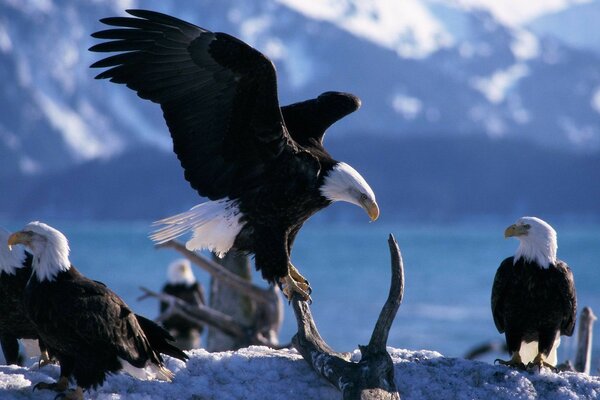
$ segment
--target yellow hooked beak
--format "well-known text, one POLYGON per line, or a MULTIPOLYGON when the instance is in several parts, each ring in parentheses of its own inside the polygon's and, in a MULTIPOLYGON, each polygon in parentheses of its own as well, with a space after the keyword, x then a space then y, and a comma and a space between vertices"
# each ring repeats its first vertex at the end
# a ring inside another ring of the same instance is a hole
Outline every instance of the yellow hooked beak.
POLYGON ((513 224, 506 228, 504 235, 505 238, 523 236, 523 235, 527 235, 528 231, 528 229, 526 226, 522 225, 513 224))
POLYGON ((363 200, 361 199, 360 201, 362 208, 366 211, 369 216, 371 220, 371 222, 377 220, 379 216, 380 212, 378 205, 376 202, 369 199, 365 199, 363 200))
POLYGON ((18 244, 29 245, 31 239, 30 234, 20 231, 14 233, 9 236, 8 240, 8 244, 9 250, 12 250, 12 246, 18 244))

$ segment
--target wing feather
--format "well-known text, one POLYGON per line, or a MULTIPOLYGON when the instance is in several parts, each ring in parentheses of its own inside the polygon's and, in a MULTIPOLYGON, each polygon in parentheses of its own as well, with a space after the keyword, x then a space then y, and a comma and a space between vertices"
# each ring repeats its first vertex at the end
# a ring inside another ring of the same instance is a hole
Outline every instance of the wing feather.
POLYGON ((109 79, 113 82, 123 84, 135 91, 140 97, 160 104, 173 141, 173 148, 185 171, 185 177, 199 194, 214 200, 226 197, 234 198, 245 190, 254 188, 260 180, 254 179, 265 171, 264 165, 273 161, 284 151, 297 151, 296 145, 287 133, 278 103, 275 68, 269 59, 256 50, 230 35, 212 32, 168 15, 144 10, 126 10, 132 17, 105 18, 100 21, 114 28, 98 32, 91 36, 108 41, 93 46, 90 50, 98 52, 118 52, 93 64, 92 68, 109 68, 97 75, 97 79, 109 79))
POLYGON ((332 124, 349 114, 357 110, 361 104, 360 99, 352 94, 339 92, 325 92, 316 98, 288 105, 281 108, 282 114, 289 133, 296 142, 303 146, 320 146, 322 149, 322 144, 325 132, 332 124))
POLYGON ((503 333, 506 327, 504 323, 505 319, 504 312, 506 287, 512 279, 512 268, 513 258, 509 257, 503 261, 497 270, 493 284, 491 298, 491 307, 495 325, 499 332, 503 333))

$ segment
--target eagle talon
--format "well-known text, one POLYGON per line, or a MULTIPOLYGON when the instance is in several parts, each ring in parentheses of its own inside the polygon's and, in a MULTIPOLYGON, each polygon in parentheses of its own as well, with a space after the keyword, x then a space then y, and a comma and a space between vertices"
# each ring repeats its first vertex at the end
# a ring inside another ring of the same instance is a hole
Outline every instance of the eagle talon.
POLYGON ((47 365, 55 364, 55 360, 54 362, 49 356, 47 351, 42 351, 41 354, 40 358, 38 361, 38 369, 40 369, 46 366, 47 365))
POLYGON ((513 368, 516 368, 522 370, 526 370, 527 368, 518 355, 517 353, 512 359, 507 361, 500 359, 495 359, 494 364, 498 364, 513 368))
POLYGON ((534 359, 532 362, 528 363, 527 367, 527 370, 533 370, 537 367, 538 368, 538 372, 541 372, 542 368, 545 367, 551 370, 552 372, 557 373, 558 369, 553 365, 546 362, 544 357, 542 354, 538 354, 534 359))
POLYGON ((39 382, 33 386, 32 391, 39 390, 50 390, 58 392, 63 392, 68 389, 69 382, 67 377, 61 376, 57 382, 53 383, 39 382))
POLYGON ((282 291, 290 303, 292 299, 294 294, 294 293, 298 293, 301 297, 303 301, 307 301, 310 305, 312 302, 311 296, 307 292, 310 288, 309 286, 301 282, 296 282, 289 273, 286 277, 280 279, 280 284, 283 288, 282 291))

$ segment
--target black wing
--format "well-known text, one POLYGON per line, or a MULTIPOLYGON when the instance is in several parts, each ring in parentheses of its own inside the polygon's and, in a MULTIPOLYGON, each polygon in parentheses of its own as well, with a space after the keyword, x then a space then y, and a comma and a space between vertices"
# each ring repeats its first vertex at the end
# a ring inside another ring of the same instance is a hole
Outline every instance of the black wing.
POLYGON ((284 120, 289 133, 296 142, 303 146, 322 146, 323 138, 327 129, 334 123, 349 114, 355 111, 360 107, 361 103, 359 98, 349 93, 333 92, 325 92, 316 98, 288 105, 281 108, 284 120))
POLYGON ((496 328, 501 333, 505 332, 504 320, 505 322, 504 313, 505 295, 506 287, 512 279, 513 257, 509 257, 503 261, 496 272, 493 284, 491 298, 491 304, 492 312, 496 328))
POLYGON ((559 261, 557 263, 557 267, 562 273, 563 278, 560 283, 559 293, 563 297, 565 310, 564 316, 561 325, 561 334, 564 335, 571 336, 574 330, 576 319, 577 306, 575 285, 573 275, 571 270, 566 263, 559 261))
POLYGON ((44 334, 52 334, 58 342, 58 348, 68 346, 72 343, 85 343, 84 348, 88 349, 92 348, 107 354, 115 354, 130 362, 132 365, 140 367, 148 360, 158 365, 162 364, 162 358, 147 339, 135 315, 123 301, 113 292, 104 285, 81 276, 75 279, 62 281, 57 284, 54 294, 46 299, 45 315, 51 316, 51 318, 44 317, 44 334))
POLYGON ((265 163, 275 158, 286 149, 295 149, 295 145, 287 133, 278 103, 275 68, 270 60, 258 51, 237 39, 224 33, 214 33, 176 18, 155 12, 142 10, 127 10, 129 14, 138 18, 120 17, 102 19, 101 22, 118 28, 101 31, 91 35, 96 38, 110 40, 91 47, 91 51, 120 53, 93 63, 92 68, 109 67, 95 78, 109 78, 113 82, 125 84, 143 98, 160 104, 174 143, 174 149, 185 171, 185 177, 200 194, 213 200, 225 197, 236 198, 245 190, 257 186, 260 182, 265 163))

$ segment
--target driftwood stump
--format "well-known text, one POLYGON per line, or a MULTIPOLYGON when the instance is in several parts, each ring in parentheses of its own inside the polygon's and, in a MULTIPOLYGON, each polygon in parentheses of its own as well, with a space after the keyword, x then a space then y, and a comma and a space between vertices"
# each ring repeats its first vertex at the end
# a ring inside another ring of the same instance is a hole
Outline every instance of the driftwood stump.
POLYGON ((391 358, 387 352, 386 347, 389 331, 401 302, 404 290, 404 275, 402 258, 396 241, 391 234, 388 240, 391 256, 391 267, 392 271, 390 292, 380 314, 368 345, 359 347, 362 359, 358 362, 351 362, 346 355, 334 352, 322 339, 313 320, 308 304, 300 299, 297 295, 293 298, 292 302, 298 326, 298 332, 292 339, 293 345, 313 369, 342 392, 342 398, 346 400, 362 399, 383 400, 401 399, 394 381, 394 366, 391 358))
POLYGON ((580 314, 579 322, 578 337, 577 350, 574 367, 576 371, 588 374, 590 373, 591 365, 591 360, 593 329, 593 325, 597 318, 594 314, 591 308, 586 306, 580 314))
MULTIPOLYGON (((196 311, 187 308, 183 308, 181 303, 171 299, 173 306, 168 310, 184 317, 188 316, 190 320, 198 319, 232 337, 232 343, 236 344, 231 348, 219 350, 231 350, 252 345, 262 345, 274 348, 286 347, 279 344, 278 335, 283 319, 283 306, 278 287, 261 288, 250 281, 230 271, 218 263, 189 250, 182 244, 175 241, 170 241, 157 246, 157 248, 172 248, 186 257, 195 265, 208 272, 221 288, 226 287, 230 290, 244 296, 251 305, 245 309, 253 312, 252 318, 245 318, 241 319, 227 312, 206 306, 196 311)), ((147 296, 158 297, 157 294, 143 288, 147 296)), ((164 299, 164 295, 159 296, 164 299)))
MULTIPOLYGON (((254 323, 255 311, 255 303, 247 296, 243 292, 225 284, 219 279, 211 277, 210 286, 209 306, 214 309, 229 315, 243 325, 250 326, 254 323)), ((244 347, 244 341, 237 337, 229 335, 216 328, 209 326, 206 342, 206 350, 212 352, 221 351, 234 350, 244 347)), ((214 255, 212 260, 234 274, 249 282, 251 279, 251 271, 248 257, 234 251, 230 251, 221 260, 214 255)))

